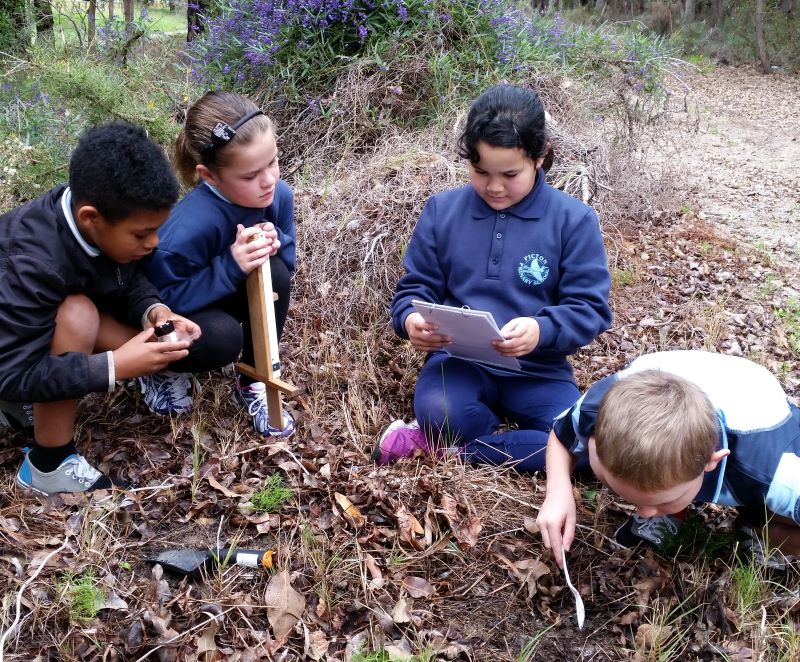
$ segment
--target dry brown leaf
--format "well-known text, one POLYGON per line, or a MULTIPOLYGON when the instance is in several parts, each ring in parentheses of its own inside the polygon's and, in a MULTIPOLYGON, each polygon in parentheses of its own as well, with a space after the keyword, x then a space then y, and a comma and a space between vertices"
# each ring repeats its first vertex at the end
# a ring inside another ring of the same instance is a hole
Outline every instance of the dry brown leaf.
POLYGON ((424 549, 424 542, 416 537, 425 533, 421 526, 416 518, 402 505, 396 513, 398 528, 401 539, 410 544, 411 546, 420 551, 424 549))
POLYGON ((291 586, 288 571, 282 570, 271 578, 264 595, 264 601, 267 608, 267 617, 272 629, 276 641, 275 648, 282 646, 286 641, 295 625, 302 616, 306 602, 305 598, 291 586))
POLYGON ((634 638, 637 644, 646 648, 653 648, 659 646, 669 638, 674 628, 668 625, 661 626, 645 623, 638 627, 634 638))
POLYGON ((206 476, 206 479, 211 486, 212 487, 223 494, 228 497, 235 498, 240 498, 242 495, 226 487, 219 483, 212 473, 209 472, 206 476))
POLYGON ((394 622, 399 624, 408 623, 411 621, 411 615, 409 607, 405 599, 401 597, 396 604, 392 612, 392 618, 394 622))
POLYGON ((523 523, 524 528, 530 533, 535 534, 533 535, 539 534, 539 528, 534 517, 526 516, 523 523))
POLYGON ((402 586, 409 594, 412 598, 429 597, 435 593, 436 588, 424 579, 420 577, 410 576, 406 576, 402 581, 402 586))
POLYGON ((384 581, 382 573, 374 557, 370 553, 365 553, 365 564, 371 575, 370 588, 377 589, 382 588, 384 581))
POLYGON ((208 651, 217 651, 217 646, 215 637, 219 630, 219 625, 216 619, 208 624, 197 637, 195 641, 197 649, 195 653, 199 656, 208 651))
POLYGON ((338 492, 333 495, 337 503, 342 510, 345 517, 350 524, 355 528, 363 527, 366 522, 365 518, 358 509, 346 496, 338 492))
POLYGON ((304 644, 304 653, 305 659, 310 659, 316 661, 323 659, 327 653, 329 646, 329 642, 324 632, 317 630, 310 632, 305 625, 303 626, 305 639, 304 644))

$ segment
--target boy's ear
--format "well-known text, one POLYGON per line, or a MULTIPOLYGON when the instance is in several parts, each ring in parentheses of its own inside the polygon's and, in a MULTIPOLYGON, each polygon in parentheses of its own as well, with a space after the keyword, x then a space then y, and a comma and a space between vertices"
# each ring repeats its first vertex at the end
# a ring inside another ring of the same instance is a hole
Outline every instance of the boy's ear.
POLYGON ((77 208, 74 214, 75 221, 77 226, 82 229, 85 229, 93 227, 100 221, 105 220, 96 207, 89 205, 82 205, 77 208))
POLYGON ((218 185, 217 184, 217 180, 212 171, 206 166, 202 164, 198 164, 196 167, 196 171, 199 177, 204 181, 214 186, 218 185))
POLYGON ((709 472, 714 471, 721 460, 730 454, 730 449, 722 449, 713 453, 704 468, 704 472, 709 472))

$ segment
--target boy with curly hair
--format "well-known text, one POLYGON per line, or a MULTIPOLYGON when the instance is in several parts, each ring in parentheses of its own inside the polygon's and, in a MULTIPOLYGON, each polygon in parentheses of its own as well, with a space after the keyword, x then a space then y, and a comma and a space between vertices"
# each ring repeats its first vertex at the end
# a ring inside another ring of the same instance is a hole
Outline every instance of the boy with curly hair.
POLYGON ((178 198, 179 188, 168 159, 140 128, 121 122, 111 122, 89 130, 81 139, 69 162, 69 186, 59 186, 0 217, 0 400, 0 420, 22 427, 32 423, 34 440, 15 478, 18 485, 41 494, 88 491, 113 486, 110 478, 96 469, 77 451, 73 436, 78 399, 89 393, 114 390, 116 381, 154 373, 187 355, 190 341, 154 342, 154 328, 170 319, 183 336, 199 335, 198 325, 172 313, 162 302, 157 290, 138 269, 137 262, 152 252, 158 243, 157 230, 178 198))

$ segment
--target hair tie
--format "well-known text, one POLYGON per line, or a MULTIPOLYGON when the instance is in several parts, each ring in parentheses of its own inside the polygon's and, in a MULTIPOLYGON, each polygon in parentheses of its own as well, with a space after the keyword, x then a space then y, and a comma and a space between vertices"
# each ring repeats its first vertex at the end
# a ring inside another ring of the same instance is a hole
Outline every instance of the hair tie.
POLYGON ((237 129, 251 119, 264 113, 260 110, 255 110, 238 119, 232 126, 224 122, 219 122, 215 124, 210 133, 211 142, 200 146, 200 152, 205 160, 210 160, 217 148, 227 145, 235 136, 237 129))

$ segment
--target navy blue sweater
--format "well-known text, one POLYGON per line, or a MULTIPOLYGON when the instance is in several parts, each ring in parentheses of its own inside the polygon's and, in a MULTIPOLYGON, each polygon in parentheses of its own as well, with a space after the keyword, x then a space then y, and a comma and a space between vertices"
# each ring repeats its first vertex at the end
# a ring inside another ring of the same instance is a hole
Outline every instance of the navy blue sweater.
POLYGON ((189 192, 175 207, 167 221, 159 230, 160 245, 147 261, 146 266, 148 277, 158 288, 164 300, 171 309, 182 314, 191 314, 233 293, 246 277, 232 256, 231 247, 235 240, 237 224, 247 227, 266 221, 273 223, 282 246, 277 254, 292 272, 295 268, 296 252, 293 195, 288 185, 279 179, 272 204, 268 207, 259 209, 243 207, 224 200, 208 186, 202 183, 189 192))
POLYGON ((62 197, 67 187, 59 186, 44 195, 0 216, 0 399, 21 402, 40 402, 79 398, 90 392, 105 391, 113 386, 107 353, 91 354, 68 352, 56 356, 49 354, 58 308, 68 295, 83 294, 90 298, 100 310, 107 311, 136 328, 141 328, 142 317, 147 308, 160 301, 157 290, 147 280, 136 263, 118 264, 103 254, 92 256, 81 245, 70 226, 62 205, 62 197))
POLYGON ((523 372, 543 378, 570 379, 572 372, 566 357, 591 341, 610 326, 612 316, 608 301, 611 280, 597 216, 589 206, 547 184, 540 169, 533 190, 517 205, 498 212, 486 204, 470 185, 437 194, 429 199, 415 228, 403 262, 406 274, 399 280, 391 308, 394 330, 406 339, 405 320, 412 311, 412 299, 454 306, 491 311, 500 329, 513 318, 527 316, 537 319, 541 340, 534 351, 519 358, 523 372))

